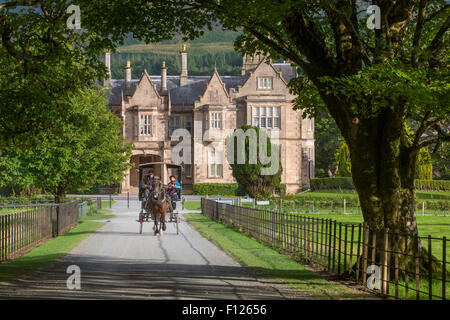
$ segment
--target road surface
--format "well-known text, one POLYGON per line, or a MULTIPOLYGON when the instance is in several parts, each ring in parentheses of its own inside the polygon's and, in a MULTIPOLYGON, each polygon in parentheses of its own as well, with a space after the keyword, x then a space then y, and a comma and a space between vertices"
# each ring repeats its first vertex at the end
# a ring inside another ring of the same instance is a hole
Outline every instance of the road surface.
POLYGON ((139 235, 137 218, 140 206, 139 202, 131 201, 130 209, 127 209, 127 201, 117 201, 113 206, 113 211, 117 216, 83 241, 78 246, 62 259, 37 271, 31 276, 24 279, 0 286, 0 299, 167 299, 308 299, 308 295, 287 289, 284 285, 272 280, 259 277, 240 265, 186 223, 183 218, 180 224, 180 234, 176 235, 175 224, 170 223, 165 233, 161 236, 153 236, 152 223, 144 223, 144 233, 139 235), (81 290, 68 290, 66 283, 69 276, 65 271, 69 265, 78 265, 81 271, 81 290))

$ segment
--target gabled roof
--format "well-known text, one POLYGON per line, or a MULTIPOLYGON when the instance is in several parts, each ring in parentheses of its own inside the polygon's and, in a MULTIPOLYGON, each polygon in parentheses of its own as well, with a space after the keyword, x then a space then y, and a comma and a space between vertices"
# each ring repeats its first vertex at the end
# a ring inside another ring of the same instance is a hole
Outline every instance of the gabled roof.
POLYGON ((160 91, 157 87, 153 82, 151 78, 148 74, 146 69, 145 69, 143 74, 142 74, 140 79, 136 87, 131 95, 134 95, 135 91, 136 93, 136 88, 140 86, 140 85, 143 81, 144 78, 148 79, 150 85, 153 89, 158 98, 160 97, 159 91, 160 91))
POLYGON ((188 84, 184 86, 178 87, 168 91, 171 99, 172 105, 183 105, 181 104, 193 105, 196 100, 203 94, 206 89, 208 82, 209 77, 201 77, 194 79, 188 77, 188 84))
POLYGON ((289 63, 274 63, 273 66, 277 71, 282 73, 282 76, 284 80, 288 83, 290 82, 290 80, 297 77, 297 74, 296 67, 293 66, 289 63))
MULTIPOLYGON (((187 85, 180 87, 179 82, 180 76, 167 76, 167 85, 168 93, 170 97, 172 105, 193 105, 204 93, 210 80, 211 80, 214 74, 211 76, 189 76, 187 85)), ((111 79, 110 82, 112 87, 111 92, 109 95, 109 105, 121 105, 122 101, 122 93, 125 86, 125 80, 121 79, 111 79)), ((219 76, 217 73, 221 82, 225 84, 226 90, 228 95, 231 88, 236 88, 239 86, 243 86, 250 76, 219 76)), ((296 77, 296 70, 288 63, 276 63, 271 65, 274 69, 275 72, 281 72, 283 80, 288 84, 291 79, 296 77)), ((161 75, 146 75, 148 77, 159 94, 161 85, 161 75)), ((139 82, 145 74, 143 74, 139 80, 135 79, 131 80, 129 93, 132 95, 135 93, 136 87, 139 82)))
POLYGON ((214 70, 213 74, 208 81, 205 89, 201 95, 201 98, 205 98, 204 97, 209 86, 215 77, 216 78, 217 78, 222 88, 225 93, 226 97, 229 98, 229 94, 227 89, 218 72, 216 68, 214 68, 214 70))

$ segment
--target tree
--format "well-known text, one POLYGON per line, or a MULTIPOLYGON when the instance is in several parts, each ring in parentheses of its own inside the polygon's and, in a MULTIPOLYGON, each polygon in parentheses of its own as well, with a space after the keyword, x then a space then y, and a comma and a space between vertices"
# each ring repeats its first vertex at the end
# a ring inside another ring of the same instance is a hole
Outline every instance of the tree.
POLYGON ((91 87, 95 81, 104 77, 107 72, 99 54, 114 46, 108 36, 102 37, 94 32, 81 32, 67 28, 66 22, 71 14, 66 12, 70 4, 66 1, 1 1, 0 6, 0 147, 23 147, 30 142, 29 137, 53 128, 55 118, 64 113, 67 99, 79 90, 91 87))
POLYGON ((448 144, 443 146, 442 151, 439 151, 431 153, 432 158, 433 170, 433 177, 438 180, 450 180, 450 145, 448 144))
MULTIPOLYGON (((157 42, 181 33, 189 40, 199 36, 206 25, 210 30, 217 21, 226 29, 235 30, 242 28, 244 34, 235 41, 235 48, 242 53, 265 53, 275 60, 279 58, 290 61, 301 69, 302 75, 290 82, 291 91, 300 97, 298 101, 319 98, 334 119, 349 148, 352 161, 352 178, 359 197, 365 223, 373 230, 388 228, 393 232, 405 233, 414 238, 418 233, 414 212, 414 170, 418 152, 423 147, 432 146, 434 152, 450 140, 448 117, 448 83, 449 45, 450 7, 445 0, 407 0, 401 1, 375 0, 371 3, 380 7, 379 29, 368 29, 367 1, 323 0, 243 1, 237 0, 219 1, 213 0, 165 0, 141 1, 127 0, 111 2, 96 0, 80 0, 84 19, 84 27, 113 41, 118 41, 131 32, 134 37, 150 42, 157 42), (410 141, 404 126, 406 119, 413 123, 414 135, 410 141)), ((297 105, 312 117, 317 112, 316 103, 297 105)), ((408 250, 416 250, 417 244, 412 241, 408 245, 408 250)), ((420 254, 426 253, 421 245, 420 254)), ((31 1, 35 3, 48 1, 31 1)))
POLYGON ((264 131, 262 131, 257 127, 247 125, 243 125, 241 128, 244 134, 250 130, 256 132, 254 139, 250 139, 246 134, 244 146, 245 150, 243 163, 238 163, 238 137, 232 135, 228 137, 226 142, 227 146, 227 158, 232 154, 234 159, 231 162, 232 174, 238 183, 240 189, 244 193, 256 199, 267 198, 274 194, 275 190, 280 189, 282 169, 280 158, 279 161, 279 166, 276 174, 270 175, 265 175, 261 174, 261 169, 270 167, 271 163, 265 164, 261 164, 261 157, 256 157, 256 163, 251 165, 250 149, 251 151, 250 140, 251 140, 256 144, 255 155, 259 155, 261 146, 259 142, 262 134, 261 139, 267 138, 267 156, 270 157, 274 151, 274 148, 278 148, 276 145, 272 144, 270 139, 264 131), (234 148, 234 152, 231 153, 230 148, 234 148))
POLYGON ((432 161, 431 156, 427 149, 428 148, 421 148, 418 154, 416 162, 415 173, 415 177, 416 179, 427 180, 432 180, 433 170, 432 161))
POLYGON ((341 177, 351 177, 351 162, 349 149, 347 145, 343 139, 340 146, 337 150, 335 154, 335 158, 337 169, 336 176, 341 177))
POLYGON ((131 145, 125 141, 121 134, 122 122, 115 115, 106 110, 107 100, 102 88, 97 88, 84 91, 71 97, 67 103, 66 113, 55 119, 55 125, 53 130, 43 132, 32 140, 38 143, 31 149, 22 149, 8 148, 1 158, 0 165, 2 175, 9 177, 4 186, 15 186, 19 184, 33 184, 53 194, 57 203, 62 202, 68 189, 75 189, 82 190, 90 187, 94 184, 112 184, 122 181, 125 170, 130 168, 128 161, 131 155, 131 145))
MULTIPOLYGON (((365 223, 373 230, 389 229, 393 232, 407 234, 413 239, 418 233, 414 210, 414 178, 417 155, 422 147, 432 146, 436 149, 450 141, 448 118, 448 70, 449 58, 448 49, 450 21, 449 6, 445 0, 406 0, 402 1, 374 0, 370 4, 377 5, 381 13, 374 30, 367 28, 369 15, 365 14, 369 1, 321 0, 246 1, 234 0, 225 1, 207 0, 158 0, 141 2, 125 1, 108 7, 106 11, 99 7, 100 1, 92 1, 90 6, 115 21, 121 20, 120 27, 113 23, 105 23, 104 19, 92 20, 91 25, 117 37, 131 31, 135 37, 149 41, 157 41, 181 31, 188 39, 198 37, 205 25, 211 28, 212 22, 219 21, 224 28, 231 30, 242 28, 244 34, 235 41, 235 47, 242 53, 252 54, 256 52, 267 54, 273 59, 283 58, 300 67, 303 75, 290 82, 290 89, 303 100, 319 97, 335 121, 349 148, 351 158, 352 178, 359 197, 365 223), (414 135, 411 142, 403 124, 407 120, 413 122, 414 135), (133 19, 115 19, 120 13, 133 19), (133 21, 146 21, 146 24, 134 24, 133 21), (315 94, 302 97, 303 92, 315 94)), ((407 251, 415 252, 419 246, 419 255, 425 256, 426 251, 421 244, 411 240, 407 245, 407 251)), ((315 103, 296 106, 312 116, 316 114, 315 103)), ((379 233, 377 247, 382 247, 379 233)))
MULTIPOLYGON (((292 92, 301 96, 305 90, 321 100, 336 122, 349 148, 352 161, 352 176, 360 200, 365 222, 376 231, 389 226, 390 230, 417 235, 417 226, 414 215, 414 171, 417 153, 424 146, 437 145, 450 140, 448 129, 448 85, 444 78, 448 61, 448 30, 450 23, 449 6, 443 1, 373 1, 381 10, 381 29, 367 29, 368 14, 364 14, 367 3, 354 1, 318 1, 314 0, 249 2, 234 0, 223 2, 211 0, 174 0, 139 2, 123 1, 101 12, 107 17, 87 22, 93 27, 118 37, 125 32, 132 32, 135 37, 151 41, 158 41, 179 31, 189 38, 197 37, 205 25, 211 26, 211 21, 219 21, 224 28, 232 30, 242 28, 243 32, 234 45, 241 53, 253 53, 257 51, 269 54, 273 59, 282 58, 300 67, 303 76, 291 81, 292 92), (403 124, 406 119, 413 121, 415 131, 412 143, 407 140, 403 124), (104 23, 105 19, 117 16, 122 8, 122 14, 135 17, 122 23, 104 23), (145 20, 154 28, 131 23, 145 20)), ((305 110, 312 115, 317 111, 311 102, 305 110)), ((93 1, 90 6, 98 9, 101 2, 93 1)))
POLYGON ((314 132, 315 144, 315 177, 331 177, 335 172, 335 160, 329 155, 335 154, 339 146, 341 136, 338 128, 334 120, 326 110, 322 112, 319 112, 315 118, 314 132))

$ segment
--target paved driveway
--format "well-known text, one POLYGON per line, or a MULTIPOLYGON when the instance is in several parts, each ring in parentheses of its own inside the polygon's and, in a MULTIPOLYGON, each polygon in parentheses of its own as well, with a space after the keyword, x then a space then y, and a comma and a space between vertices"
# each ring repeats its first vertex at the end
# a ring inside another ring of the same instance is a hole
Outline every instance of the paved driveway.
POLYGON ((283 285, 274 281, 261 278, 240 265, 202 236, 182 219, 180 226, 180 234, 176 235, 175 224, 169 224, 163 236, 154 236, 149 222, 144 225, 144 234, 138 234, 138 222, 136 221, 140 206, 137 201, 132 201, 128 210, 126 201, 118 201, 113 206, 113 210, 117 217, 111 220, 104 226, 87 238, 64 258, 47 267, 40 269, 30 277, 13 283, 0 286, 0 299, 10 298, 103 299, 284 299, 288 298, 307 299, 307 295, 289 290, 283 285), (69 265, 78 265, 81 270, 81 290, 69 290, 66 286, 67 275, 66 270, 69 265))

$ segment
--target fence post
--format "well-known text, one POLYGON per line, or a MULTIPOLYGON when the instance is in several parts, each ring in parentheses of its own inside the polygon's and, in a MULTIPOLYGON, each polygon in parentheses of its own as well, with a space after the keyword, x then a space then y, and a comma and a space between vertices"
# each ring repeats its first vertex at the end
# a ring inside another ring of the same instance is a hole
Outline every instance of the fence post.
POLYGON ((112 196, 113 195, 109 194, 109 208, 113 207, 112 206, 112 196))
POLYGON ((425 207, 424 200, 422 203, 422 216, 424 216, 425 207))
POLYGON ((363 276, 363 285, 366 286, 367 274, 367 268, 368 252, 369 246, 368 248, 369 236, 369 229, 368 227, 364 222, 363 227, 363 268, 362 272, 363 276))
POLYGON ((129 190, 127 193, 127 208, 129 208, 129 199, 130 201, 129 196, 129 190))
POLYGON ((447 271, 446 264, 446 243, 447 239, 444 235, 443 240, 443 251, 442 266, 443 264, 442 273, 442 300, 446 300, 446 275, 447 271))
POLYGON ((343 205, 344 203, 343 210, 343 214, 346 214, 346 200, 344 197, 344 201, 343 205))
POLYGON ((98 210, 102 209, 102 204, 101 197, 97 197, 97 208, 98 210))
POLYGON ((384 234, 384 246, 382 264, 382 276, 381 291, 382 295, 387 293, 388 281, 388 262, 389 264, 388 258, 389 242, 388 238, 389 232, 389 228, 386 228, 384 234))
POLYGON ((417 234, 415 236, 416 251, 415 258, 415 265, 416 271, 415 269, 416 283, 416 299, 419 300, 420 298, 420 278, 419 259, 419 249, 420 251, 419 238, 417 234))
MULTIPOLYGON (((432 248, 431 235, 428 235, 428 251, 429 269, 428 279, 429 285, 429 300, 432 300, 432 262, 433 264, 432 257, 432 248)), ((446 266, 443 266, 444 269, 446 269, 446 266)))

